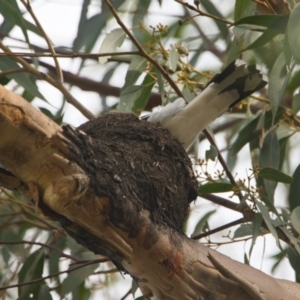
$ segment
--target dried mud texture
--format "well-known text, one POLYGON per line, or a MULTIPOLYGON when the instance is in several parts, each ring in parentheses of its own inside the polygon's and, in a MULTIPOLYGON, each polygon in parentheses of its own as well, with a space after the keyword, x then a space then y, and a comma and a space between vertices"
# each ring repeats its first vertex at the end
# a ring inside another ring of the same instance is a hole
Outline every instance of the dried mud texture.
POLYGON ((139 233, 139 212, 143 209, 147 209, 153 222, 157 224, 165 225, 181 232, 189 209, 189 203, 197 198, 197 183, 194 176, 190 160, 181 144, 165 129, 155 124, 140 120, 132 114, 109 113, 82 125, 74 131, 68 127, 64 127, 64 135, 78 147, 75 151, 75 147, 71 157, 86 173, 90 178, 91 188, 97 196, 108 198, 110 202, 109 218, 112 223, 119 228, 128 232, 129 236, 134 237, 139 233))

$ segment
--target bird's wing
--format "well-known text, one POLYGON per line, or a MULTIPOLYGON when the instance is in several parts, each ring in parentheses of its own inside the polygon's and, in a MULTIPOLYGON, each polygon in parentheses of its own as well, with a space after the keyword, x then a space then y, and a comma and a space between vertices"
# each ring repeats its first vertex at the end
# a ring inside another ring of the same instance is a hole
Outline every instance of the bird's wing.
MULTIPOLYGON (((159 122, 164 127, 168 129, 183 145, 187 149, 202 130, 206 128, 211 122, 224 113, 238 102, 265 86, 267 82, 264 76, 256 65, 247 66, 242 60, 236 60, 227 66, 221 73, 216 75, 208 84, 201 93, 197 96, 187 105, 180 108, 177 113, 170 117, 165 109, 168 105, 156 113, 159 114, 151 118, 152 113, 148 119, 151 122, 159 122), (164 114, 159 115, 160 111, 164 114)), ((172 112, 177 111, 173 107, 172 112)), ((176 104, 177 100, 171 104, 176 104)))

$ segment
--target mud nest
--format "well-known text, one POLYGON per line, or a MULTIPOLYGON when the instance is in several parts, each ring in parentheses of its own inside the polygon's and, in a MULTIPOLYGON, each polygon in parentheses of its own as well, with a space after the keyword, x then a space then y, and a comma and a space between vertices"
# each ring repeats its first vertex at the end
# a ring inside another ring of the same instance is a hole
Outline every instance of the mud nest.
POLYGON ((109 113, 82 125, 70 134, 70 128, 64 128, 65 135, 80 149, 80 157, 77 155, 72 158, 86 173, 90 178, 90 183, 97 196, 107 196, 111 201, 110 221, 120 228, 128 231, 133 236, 138 233, 137 224, 138 213, 143 209, 147 209, 153 222, 157 224, 166 225, 181 232, 188 212, 190 202, 197 198, 197 183, 194 176, 190 160, 181 144, 164 128, 146 121, 141 121, 132 114, 109 113))

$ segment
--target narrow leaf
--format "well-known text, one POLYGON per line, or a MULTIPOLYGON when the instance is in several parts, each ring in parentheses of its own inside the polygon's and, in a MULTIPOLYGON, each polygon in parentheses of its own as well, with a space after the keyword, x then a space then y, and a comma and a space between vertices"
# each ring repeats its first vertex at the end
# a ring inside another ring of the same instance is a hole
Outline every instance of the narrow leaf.
MULTIPOLYGON (((18 275, 19 281, 18 279, 18 283, 23 283, 28 282, 41 277, 43 272, 44 262, 44 251, 43 249, 39 249, 31 254, 29 256, 26 260, 21 269, 18 275)), ((18 289, 19 299, 29 299, 29 295, 32 294, 33 298, 37 299, 39 292, 40 288, 42 284, 40 281, 39 283, 21 286, 20 285, 18 289)))
POLYGON ((146 68, 147 62, 148 61, 144 58, 139 56, 133 56, 131 62, 129 66, 126 74, 124 86, 121 88, 124 89, 131 86, 132 86, 136 84, 136 82, 146 68))
POLYGON ((180 57, 175 47, 173 46, 175 45, 171 45, 171 48, 169 52, 169 63, 170 69, 174 72, 176 71, 177 67, 178 61, 180 57))
POLYGON ((277 30, 279 30, 283 33, 284 33, 289 19, 289 14, 285 14, 287 15, 264 15, 248 16, 243 18, 239 20, 234 23, 235 26, 240 25, 253 25, 260 26, 277 30))
POLYGON ((293 182, 293 178, 290 176, 280 171, 273 168, 267 167, 262 169, 261 169, 258 175, 260 177, 277 182, 280 182, 290 184, 293 182))
MULTIPOLYGON (((13 79, 19 84, 26 90, 32 94, 32 95, 44 100, 45 100, 44 96, 40 93, 36 84, 34 80, 34 77, 30 76, 29 74, 24 72, 19 72, 21 73, 16 73, 11 75, 7 75, 7 77, 13 79)), ((13 69, 18 69, 20 68, 18 64, 14 61, 11 59, 7 57, 0 57, 0 69, 4 71, 10 70, 13 69)))
POLYGON ((298 166, 294 172, 293 177, 293 182, 290 187, 288 200, 289 200, 290 211, 293 211, 296 207, 300 206, 300 165, 298 165, 298 166))
POLYGON ((296 207, 292 212, 291 217, 291 222, 295 230, 300 234, 300 206, 296 207))
MULTIPOLYGON (((126 35, 123 29, 119 28, 117 28, 110 32, 104 39, 100 48, 99 54, 104 54, 110 52, 115 52, 119 46, 120 47, 122 45, 125 39, 126 35)), ((107 60, 112 56, 106 56, 104 57, 99 57, 99 63, 103 64, 107 62, 107 60)))
POLYGON ((200 219, 195 227, 194 231, 191 236, 193 237, 194 236, 201 233, 202 232, 203 232, 207 224, 207 222, 210 216, 214 214, 216 211, 217 210, 213 210, 208 212, 201 218, 200 219))
POLYGON ((205 159, 207 160, 211 159, 209 160, 215 161, 218 154, 216 147, 212 145, 210 145, 210 149, 208 150, 206 150, 205 155, 205 159))
POLYGON ((233 187, 233 185, 229 183, 206 183, 208 184, 201 185, 199 188, 199 192, 200 194, 217 193, 227 192, 232 191, 233 187))
POLYGON ((294 248, 290 247, 287 250, 288 258, 290 263, 292 267, 295 271, 296 275, 296 280, 299 284, 300 280, 300 255, 294 248))
POLYGON ((249 16, 254 14, 256 6, 256 3, 252 1, 248 0, 237 0, 239 1, 235 1, 234 18, 235 22, 243 17, 249 16))
POLYGON ((278 57, 274 64, 270 73, 269 79, 269 83, 268 88, 272 111, 273 115, 273 119, 276 114, 279 104, 285 90, 287 82, 286 80, 287 76, 286 65, 285 60, 284 53, 281 53, 278 57))
POLYGON ((297 114, 299 112, 300 108, 300 92, 299 92, 296 94, 295 95, 293 99, 292 106, 292 110, 294 114, 297 114))
POLYGON ((297 62, 300 63, 300 50, 299 52, 300 46, 300 36, 299 32, 300 26, 300 3, 296 4, 298 5, 295 5, 291 13, 288 24, 287 29, 287 33, 290 49, 292 54, 297 62))
POLYGON ((233 238, 238 238, 247 236, 251 236, 253 232, 252 225, 253 224, 242 224, 235 230, 233 238))
POLYGON ((263 218, 261 213, 255 213, 253 221, 252 241, 249 253, 249 257, 251 257, 252 251, 255 244, 255 243, 260 231, 263 218))
POLYGON ((244 51, 250 50, 253 49, 260 47, 264 45, 270 41, 279 34, 282 33, 278 31, 271 28, 267 28, 257 39, 243 50, 244 51))
POLYGON ((277 232, 273 225, 272 220, 270 217, 269 212, 265 206, 264 204, 259 201, 255 201, 256 204, 260 211, 267 226, 270 232, 274 237, 276 241, 277 246, 280 247, 280 245, 278 237, 277 232))
MULTIPOLYGON (((260 153, 260 166, 263 168, 267 168, 278 169, 279 165, 279 145, 277 137, 276 132, 275 130, 271 130, 265 137, 260 153)), ((267 179, 263 179, 263 186, 264 186, 267 193, 268 197, 272 202, 273 200, 274 194, 277 184, 278 183, 273 180, 271 181, 267 179)), ((271 169, 266 169, 266 172, 264 172, 263 171, 263 175, 267 176, 267 175, 271 176, 270 173, 272 172, 268 172, 267 171, 271 169)))
POLYGON ((148 74, 147 74, 144 79, 142 85, 138 85, 130 86, 126 88, 121 90, 120 101, 117 110, 121 112, 132 112, 130 111, 138 112, 138 111, 143 109, 147 103, 153 87, 155 83, 155 80, 148 74))

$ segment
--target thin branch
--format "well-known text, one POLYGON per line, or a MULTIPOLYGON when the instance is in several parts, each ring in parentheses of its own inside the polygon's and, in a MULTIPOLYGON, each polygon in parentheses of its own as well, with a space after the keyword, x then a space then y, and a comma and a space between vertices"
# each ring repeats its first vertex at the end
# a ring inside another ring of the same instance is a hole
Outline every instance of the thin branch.
POLYGON ((182 0, 174 0, 178 3, 179 3, 184 6, 196 12, 201 16, 203 16, 208 17, 217 21, 219 21, 229 25, 234 25, 234 23, 225 19, 221 18, 216 16, 203 11, 194 6, 190 5, 189 3, 181 1, 182 0))
POLYGON ((122 52, 117 52, 97 53, 80 53, 60 54, 40 53, 38 52, 34 53, 22 52, 0 53, 0 57, 2 56, 6 57, 7 56, 12 57, 16 56, 27 57, 45 57, 66 58, 81 58, 98 59, 99 57, 110 56, 132 55, 140 55, 140 51, 126 51, 122 52))
MULTIPOLYGON (((29 72, 34 75, 38 78, 46 81, 53 86, 60 90, 62 94, 66 97, 66 100, 80 111, 83 115, 89 119, 93 119, 96 117, 88 110, 69 92, 64 85, 59 82, 55 80, 50 76, 44 73, 33 67, 22 58, 18 56, 17 56, 13 58, 16 62, 20 63, 23 67, 25 69, 29 72)), ((5 52, 9 54, 13 53, 9 48, 5 46, 1 40, 0 41, 0 48, 5 52)))
POLYGON ((224 225, 216 228, 215 229, 192 236, 190 237, 195 240, 197 239, 201 239, 202 238, 210 235, 221 231, 225 229, 227 229, 233 226, 241 224, 246 222, 247 221, 243 218, 241 218, 237 220, 224 225))
POLYGON ((27 71, 23 68, 17 68, 15 69, 11 69, 6 71, 0 72, 0 77, 2 77, 13 74, 18 73, 25 72, 27 71))
POLYGON ((32 9, 30 2, 30 0, 24 1, 26 0, 21 0, 22 3, 26 8, 29 13, 33 19, 35 23, 41 32, 48 46, 52 56, 53 57, 56 68, 57 74, 58 79, 61 84, 63 83, 63 76, 57 57, 55 57, 56 53, 51 41, 43 28, 35 14, 32 9))
POLYGON ((217 196, 213 194, 200 194, 199 196, 210 201, 214 203, 222 206, 227 208, 241 213, 242 212, 240 206, 240 204, 236 203, 221 197, 217 196))
MULTIPOLYGON (((44 277, 39 278, 26 282, 12 285, 1 287, 0 286, 0 291, 3 290, 11 289, 12 288, 24 286, 33 284, 39 282, 43 281, 50 278, 56 277, 62 274, 67 273, 71 273, 71 272, 84 267, 99 262, 91 261, 90 262, 83 264, 85 265, 80 265, 71 269, 66 270, 55 273, 44 277)), ((92 273, 91 275, 93 275, 92 273)))
MULTIPOLYGON (((76 75, 70 72, 63 70, 65 82, 78 87, 84 91, 93 91, 97 93, 102 96, 109 96, 120 97, 121 88, 114 86, 104 82, 98 81, 93 80, 89 78, 76 75)), ((149 99, 145 108, 145 110, 151 111, 152 108, 161 105, 161 95, 156 92, 151 92, 149 99)), ((48 69, 50 74, 55 71, 55 67, 49 64, 42 61, 38 61, 39 65, 48 69)), ((29 62, 30 62, 30 59, 24 59, 29 62)))
POLYGON ((132 290, 131 287, 128 291, 120 300, 124 300, 131 294, 132 290))
MULTIPOLYGON (((220 162, 224 170, 232 185, 236 186, 237 188, 237 184, 228 166, 218 148, 218 147, 213 138, 210 134, 205 128, 203 131, 210 143, 216 148, 218 155, 218 159, 220 162)), ((237 192, 239 193, 237 194, 240 200, 241 202, 243 198, 243 196, 241 192, 237 192)))
POLYGON ((179 97, 185 98, 183 94, 180 90, 179 88, 169 75, 159 63, 149 55, 145 52, 142 46, 133 35, 130 31, 125 25, 110 2, 109 0, 104 0, 107 5, 115 18, 117 22, 122 28, 130 39, 132 41, 139 51, 139 55, 143 56, 145 58, 159 70, 163 76, 168 82, 173 89, 179 97))
POLYGON ((61 256, 66 258, 70 259, 79 263, 81 260, 74 257, 70 255, 66 254, 61 250, 58 248, 57 247, 42 243, 38 242, 34 242, 28 241, 24 240, 26 241, 8 242, 0 242, 0 245, 17 245, 22 244, 37 245, 46 248, 50 249, 50 250, 58 252, 61 256))

